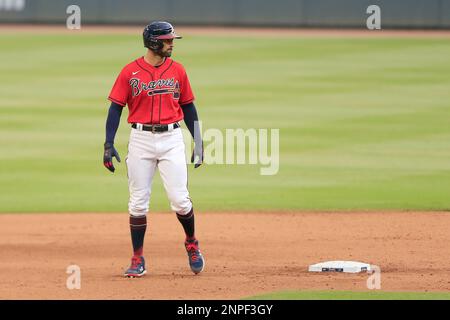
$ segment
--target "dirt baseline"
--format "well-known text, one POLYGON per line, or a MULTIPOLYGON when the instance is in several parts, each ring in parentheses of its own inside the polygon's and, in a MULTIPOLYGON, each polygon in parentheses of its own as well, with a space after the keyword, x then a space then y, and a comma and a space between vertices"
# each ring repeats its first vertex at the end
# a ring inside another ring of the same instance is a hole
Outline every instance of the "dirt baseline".
POLYGON ((173 214, 149 213, 147 234, 144 247, 148 274, 140 279, 126 279, 122 275, 129 262, 131 251, 127 214, 0 214, 0 299, 234 299, 281 290, 366 290, 367 274, 312 274, 307 272, 308 265, 327 260, 349 260, 362 261, 380 266, 382 272, 381 283, 383 291, 450 291, 450 258, 448 246, 450 239, 450 212, 426 212, 356 213, 200 213, 196 215, 198 239, 206 259, 206 268, 202 274, 195 276, 190 271, 183 245, 184 238, 181 227, 173 214), (69 290, 66 286, 67 277, 66 268, 74 264, 81 268, 81 289, 69 290))

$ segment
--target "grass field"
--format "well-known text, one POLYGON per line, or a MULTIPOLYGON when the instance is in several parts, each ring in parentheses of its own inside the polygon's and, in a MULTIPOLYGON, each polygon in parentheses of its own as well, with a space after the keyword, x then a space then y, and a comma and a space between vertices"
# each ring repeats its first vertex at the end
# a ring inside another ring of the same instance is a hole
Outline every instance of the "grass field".
POLYGON ((450 293, 414 292, 381 292, 377 291, 371 292, 334 291, 333 291, 287 291, 283 292, 279 292, 247 298, 249 300, 325 300, 450 300, 450 293))
MULTIPOLYGON (((450 39, 402 38, 353 39, 349 38, 277 38, 273 36, 252 38, 199 36, 187 36, 176 43, 174 58, 185 65, 197 98, 196 103, 204 128, 280 128, 280 170, 276 176, 260 176, 260 165, 206 165, 194 170, 190 165, 190 192, 198 210, 329 210, 377 209, 450 210, 450 59, 450 39)), ((118 72, 126 63, 143 54, 141 35, 102 35, 69 33, 65 34, 1 34, 0 69, 0 212, 123 212, 127 211, 128 193, 125 164, 118 164, 114 176, 102 167, 105 118, 109 104, 106 98, 118 72)), ((169 206, 159 178, 154 183, 150 210, 167 211, 169 206)), ((116 141, 119 153, 125 159, 129 132, 124 113, 116 141)))

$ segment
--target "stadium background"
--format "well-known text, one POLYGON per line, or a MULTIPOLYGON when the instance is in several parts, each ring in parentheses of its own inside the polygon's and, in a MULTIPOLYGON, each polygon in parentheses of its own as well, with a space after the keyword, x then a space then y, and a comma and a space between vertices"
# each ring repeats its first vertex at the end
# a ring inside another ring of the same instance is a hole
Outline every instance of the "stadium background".
MULTIPOLYGON (((89 265, 96 251, 74 249, 70 243, 88 246, 104 237, 116 244, 115 250, 101 258, 104 265, 116 261, 106 273, 119 274, 127 258, 129 246, 125 224, 128 195, 124 163, 112 176, 101 165, 108 92, 122 65, 142 54, 141 28, 151 20, 169 20, 185 38, 176 43, 174 58, 185 65, 191 78, 204 128, 280 128, 280 170, 276 176, 259 176, 260 165, 211 165, 195 170, 189 165, 190 188, 199 216, 200 229, 205 233, 205 250, 212 259, 211 273, 200 281, 201 290, 190 298, 243 297, 275 291, 296 290, 285 297, 317 297, 307 290, 335 289, 324 293, 325 297, 355 297, 364 289, 364 277, 313 278, 304 271, 308 264, 323 259, 358 259, 381 265, 382 270, 388 270, 385 285, 388 291, 411 291, 414 298, 426 291, 448 291, 448 258, 442 253, 448 240, 450 197, 450 133, 449 120, 450 48, 450 1, 246 1, 81 1, 77 3, 81 8, 82 30, 66 30, 67 8, 71 1, 0 1, 0 95, 0 161, 0 208, 3 230, 1 238, 3 253, 17 258, 2 264, 4 276, 20 261, 34 257, 39 270, 61 273, 54 282, 43 284, 39 275, 22 285, 30 290, 17 290, 17 279, 4 277, 1 297, 35 298, 57 297, 105 298, 95 285, 77 294, 64 289, 64 266, 84 260, 87 280, 94 284, 102 274, 102 268, 89 265), (284 254, 274 267, 259 258, 259 240, 278 252, 282 249, 268 240, 284 239, 283 247, 295 242, 297 250, 284 254), (253 269, 237 272, 223 254, 233 242, 243 244, 250 249, 234 260, 249 263, 253 269), (366 30, 367 7, 372 4, 380 5, 382 30, 366 30), (229 288, 218 273, 222 265, 240 275, 229 288), (104 225, 95 231, 85 219, 100 220, 104 225), (269 226, 275 223, 290 236, 285 239, 269 226), (274 269, 285 273, 285 278, 270 279, 274 269), (376 251, 370 252, 356 246, 361 241, 376 251), (357 290, 347 296, 335 290, 357 290), (321 243, 329 239, 333 245, 321 243)), ((176 248, 179 231, 172 216, 159 178, 154 182, 150 212, 155 221, 150 231, 160 238, 155 250, 176 248)), ((185 298, 175 289, 190 285, 182 276, 158 296, 142 288, 137 297, 185 298)), ((129 129, 123 116, 116 143, 123 159, 126 154, 129 129)), ((156 284, 164 286, 167 280, 156 264, 156 284)), ((178 273, 177 262, 166 260, 159 265, 178 273)))

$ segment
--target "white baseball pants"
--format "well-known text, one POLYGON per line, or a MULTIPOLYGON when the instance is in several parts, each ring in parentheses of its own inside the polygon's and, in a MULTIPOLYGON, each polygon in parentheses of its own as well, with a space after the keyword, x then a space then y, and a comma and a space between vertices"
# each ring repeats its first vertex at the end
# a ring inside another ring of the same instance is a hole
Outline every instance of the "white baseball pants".
POLYGON ((187 187, 187 167, 185 157, 185 147, 182 132, 180 128, 174 129, 170 131, 159 133, 154 133, 131 128, 131 130, 127 156, 126 161, 128 172, 129 192, 130 196, 129 201, 129 213, 134 216, 142 216, 148 213, 152 182, 156 168, 158 168, 161 176, 166 193, 169 199, 172 210, 181 215, 186 215, 192 210, 192 204, 187 187))

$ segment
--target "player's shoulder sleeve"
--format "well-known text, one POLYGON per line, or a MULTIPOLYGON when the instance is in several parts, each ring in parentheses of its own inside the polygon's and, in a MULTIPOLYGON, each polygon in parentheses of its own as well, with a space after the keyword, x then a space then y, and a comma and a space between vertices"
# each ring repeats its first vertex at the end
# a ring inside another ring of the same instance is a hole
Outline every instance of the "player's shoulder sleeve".
POLYGON ((179 105, 184 105, 193 102, 195 99, 190 83, 187 73, 183 65, 179 63, 174 61, 174 66, 177 70, 179 77, 180 85, 179 83, 180 88, 180 92, 179 105))
POLYGON ((130 63, 123 68, 117 77, 108 97, 109 100, 122 106, 124 106, 127 104, 130 94, 129 77, 130 79, 130 65, 133 63, 130 63))

